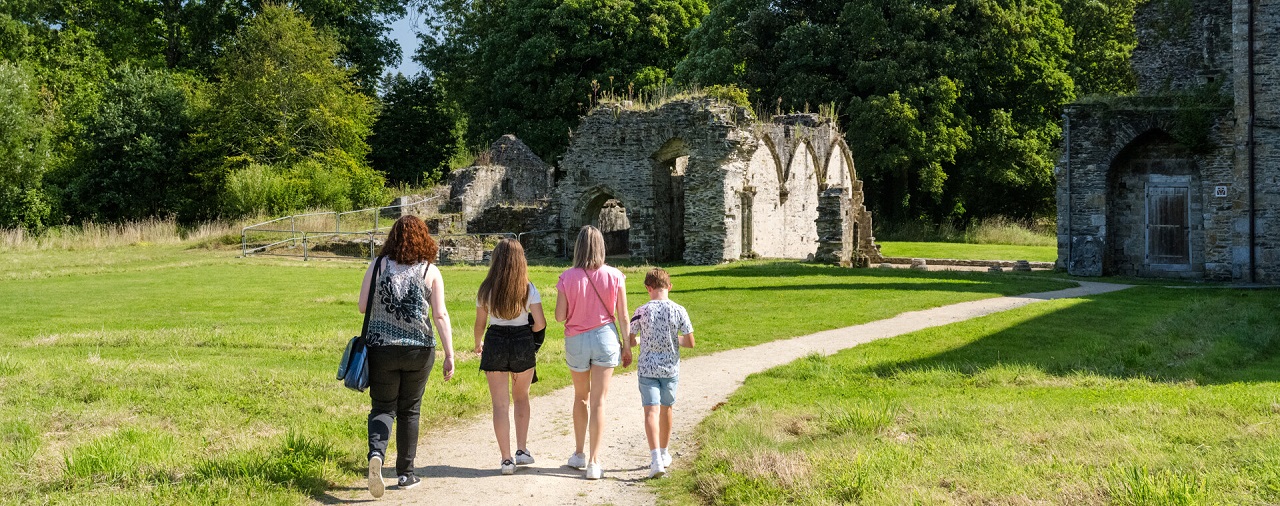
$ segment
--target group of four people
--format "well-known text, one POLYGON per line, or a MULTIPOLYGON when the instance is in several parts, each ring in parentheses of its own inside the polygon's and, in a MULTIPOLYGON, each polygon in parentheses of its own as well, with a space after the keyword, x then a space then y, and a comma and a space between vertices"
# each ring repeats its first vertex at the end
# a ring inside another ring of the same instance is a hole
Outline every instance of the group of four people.
MULTIPOLYGON (((600 448, 604 425, 604 402, 614 368, 632 363, 631 347, 640 346, 639 384, 651 457, 650 477, 662 476, 672 460, 667 449, 678 376, 679 346, 694 347, 693 330, 686 309, 669 300, 670 278, 663 269, 652 269, 644 280, 651 299, 629 319, 624 273, 606 264, 603 234, 592 225, 581 228, 575 244, 573 267, 561 274, 556 289, 555 320, 565 324, 565 354, 574 387, 573 422, 576 448, 567 465, 585 471, 586 479, 601 479, 600 448)), ((371 406, 368 421, 369 491, 377 498, 384 492, 381 470, 394 420, 399 419, 396 431, 398 487, 408 490, 421 481, 413 472, 421 399, 436 358, 436 341, 431 324, 434 319, 443 351, 443 379, 449 381, 455 372, 450 320, 444 301, 444 281, 435 263, 438 247, 422 220, 408 215, 394 223, 380 254, 365 273, 359 304, 360 312, 370 311, 367 334, 371 406)), ((536 336, 547 327, 538 290, 528 278, 526 257, 519 241, 504 238, 493 250, 489 270, 476 295, 475 347, 490 390, 493 412, 493 427, 501 455, 501 474, 513 474, 518 466, 535 462, 526 442, 530 418, 529 387, 535 379, 536 353, 541 342, 536 336), (516 450, 511 452, 510 404, 515 406, 516 450)))

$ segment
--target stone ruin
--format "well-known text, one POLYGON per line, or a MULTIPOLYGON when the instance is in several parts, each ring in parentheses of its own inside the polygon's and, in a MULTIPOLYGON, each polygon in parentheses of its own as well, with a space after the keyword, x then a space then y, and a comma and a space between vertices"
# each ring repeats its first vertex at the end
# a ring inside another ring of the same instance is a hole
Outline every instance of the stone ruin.
POLYGON ((1139 85, 1135 96, 1085 101, 1067 107, 1063 155, 1057 171, 1058 231, 1058 266, 1077 276, 1124 275, 1280 283, 1280 109, 1280 10, 1260 0, 1188 0, 1182 3, 1150 2, 1141 4, 1134 18, 1139 43, 1130 60, 1139 85))
POLYGON ((864 266, 884 260, 873 240, 871 215, 865 207, 862 183, 857 177, 851 153, 836 125, 814 114, 782 115, 760 122, 746 109, 708 98, 673 101, 648 111, 615 105, 597 108, 581 121, 557 170, 539 159, 516 137, 504 135, 476 165, 453 173, 446 212, 454 212, 467 233, 519 232, 531 256, 569 255, 577 228, 590 223, 605 233, 608 253, 658 263, 715 264, 749 257, 804 259, 847 266, 864 266))

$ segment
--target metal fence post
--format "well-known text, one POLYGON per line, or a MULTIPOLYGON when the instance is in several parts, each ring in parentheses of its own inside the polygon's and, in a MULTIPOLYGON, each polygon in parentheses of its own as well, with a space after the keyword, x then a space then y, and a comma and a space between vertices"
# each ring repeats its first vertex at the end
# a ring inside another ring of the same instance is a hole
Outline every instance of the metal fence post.
POLYGON ((374 243, 373 232, 369 232, 368 236, 369 238, 369 251, 370 261, 374 260, 375 256, 375 247, 374 243))
POLYGON ((335 214, 335 233, 341 233, 341 229, 340 224, 341 214, 339 213, 340 214, 335 214))
POLYGON ((247 257, 247 228, 242 228, 242 258, 247 257))
POLYGON ((303 253, 304 261, 309 260, 308 253, 308 246, 307 235, 304 233, 302 237, 303 249, 303 253))

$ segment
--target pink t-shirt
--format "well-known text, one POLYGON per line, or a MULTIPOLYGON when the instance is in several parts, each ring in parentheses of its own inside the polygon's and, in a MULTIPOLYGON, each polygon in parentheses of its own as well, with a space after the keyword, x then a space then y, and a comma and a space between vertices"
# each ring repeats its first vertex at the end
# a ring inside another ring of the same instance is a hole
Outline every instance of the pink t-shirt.
POLYGON ((625 285, 625 276, 615 268, 606 265, 594 271, 588 271, 578 268, 572 268, 561 274, 556 287, 559 293, 564 295, 568 306, 565 335, 570 336, 580 334, 616 320, 609 315, 614 314, 617 303, 618 288, 625 285), (608 306, 602 304, 601 297, 608 306), (598 297, 595 290, 599 291, 598 297))

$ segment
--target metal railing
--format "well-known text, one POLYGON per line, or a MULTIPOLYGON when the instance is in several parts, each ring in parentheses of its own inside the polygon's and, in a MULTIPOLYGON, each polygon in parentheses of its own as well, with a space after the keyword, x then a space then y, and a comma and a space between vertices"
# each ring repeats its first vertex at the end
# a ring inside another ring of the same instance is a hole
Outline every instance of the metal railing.
POLYGON ((343 212, 330 211, 326 212, 305 213, 278 218, 243 227, 241 236, 242 256, 267 252, 272 248, 288 243, 290 248, 296 247, 301 240, 304 246, 302 255, 304 259, 308 259, 306 241, 310 237, 318 237, 322 234, 333 235, 369 235, 371 250, 373 235, 380 233, 380 217, 383 211, 421 205, 441 197, 436 196, 404 204, 367 208, 343 212), (342 228, 342 216, 365 212, 373 212, 373 228, 344 232, 342 228), (251 248, 248 244, 248 237, 250 233, 289 234, 287 238, 251 248), (333 224, 331 228, 326 225, 323 230, 310 229, 305 220, 299 228, 300 219, 317 216, 333 216, 333 224), (271 225, 280 224, 287 221, 289 225, 287 230, 282 226, 263 228, 271 225))

